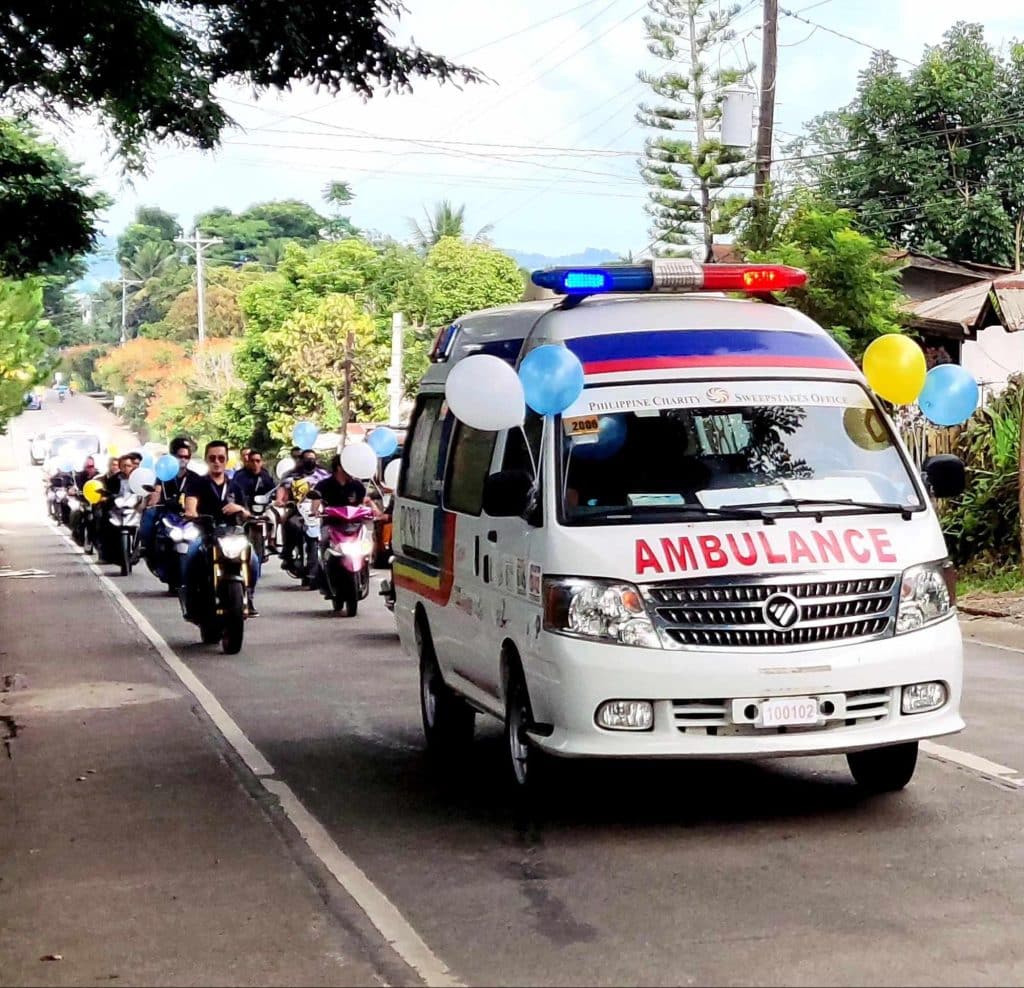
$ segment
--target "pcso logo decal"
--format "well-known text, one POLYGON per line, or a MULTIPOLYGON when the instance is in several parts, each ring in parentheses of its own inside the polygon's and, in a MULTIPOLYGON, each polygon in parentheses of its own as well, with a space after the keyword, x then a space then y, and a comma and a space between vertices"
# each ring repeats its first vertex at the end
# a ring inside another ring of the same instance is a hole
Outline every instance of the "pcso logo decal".
POLYGON ((714 404, 723 404, 729 401, 729 392, 724 388, 715 386, 708 388, 705 394, 707 401, 714 404))

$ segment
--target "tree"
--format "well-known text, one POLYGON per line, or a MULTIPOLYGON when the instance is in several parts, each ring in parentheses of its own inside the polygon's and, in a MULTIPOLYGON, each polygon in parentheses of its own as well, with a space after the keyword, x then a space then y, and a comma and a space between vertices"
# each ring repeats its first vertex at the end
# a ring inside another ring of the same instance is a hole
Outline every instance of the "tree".
POLYGON ((307 204, 297 200, 280 200, 255 205, 240 213, 236 214, 225 208, 219 207, 197 217, 196 226, 202 233, 223 239, 225 244, 213 246, 207 254, 211 266, 240 264, 253 261, 263 262, 281 254, 279 244, 292 240, 307 244, 315 242, 320 238, 320 231, 328 226, 328 221, 307 204))
MULTIPOLYGON (((185 342, 196 340, 198 329, 198 312, 197 289, 193 286, 178 295, 172 303, 165 317, 159 322, 143 325, 139 334, 152 339, 163 339, 185 342)), ((205 299, 206 333, 209 338, 234 337, 241 336, 244 330, 244 323, 236 293, 220 285, 212 284, 206 287, 205 299)))
POLYGON ((358 231, 348 218, 342 215, 342 210, 353 202, 355 197, 348 182, 337 180, 325 184, 322 193, 323 200, 333 209, 333 215, 328 221, 325 233, 329 239, 345 239, 357 236, 358 231))
MULTIPOLYGON (((465 206, 454 207, 449 200, 443 200, 434 206, 432 213, 425 208, 424 212, 426 221, 422 227, 411 217, 408 221, 414 246, 425 254, 444 238, 465 239, 465 206)), ((489 224, 477 231, 471 240, 475 243, 487 243, 487 234, 493 229, 489 224)))
POLYGON ((730 25, 740 10, 739 4, 723 7, 715 0, 649 0, 651 15, 644 18, 649 52, 669 65, 661 74, 641 72, 637 76, 663 101, 656 105, 640 104, 636 120, 662 133, 647 139, 640 173, 651 189, 647 209, 653 220, 651 231, 656 252, 679 253, 681 248, 694 249, 699 259, 710 259, 715 234, 728 232, 746 198, 733 191, 732 182, 750 174, 753 166, 744 150, 724 146, 714 132, 720 122, 725 90, 751 72, 753 66, 713 69, 708 66, 716 51, 735 37, 730 25), (693 138, 681 135, 681 129, 693 126, 693 138))
POLYGON ((426 257, 425 274, 427 301, 427 320, 431 326, 442 326, 469 312, 487 307, 515 302, 522 298, 524 286, 517 264, 513 259, 489 246, 477 243, 465 243, 450 237, 439 240, 426 257))
POLYGON ((982 26, 960 22, 946 32, 940 45, 927 48, 921 63, 903 76, 891 55, 878 53, 861 76, 855 100, 840 110, 824 114, 812 122, 808 135, 795 146, 800 177, 819 187, 822 195, 856 212, 860 227, 878 239, 936 256, 1020 267, 1024 229, 1024 119, 1015 109, 1024 88, 1024 45, 1012 45, 1005 59, 986 43, 982 26))
MULTIPOLYGON (((858 358, 869 344, 880 335, 901 331, 902 305, 906 300, 899 287, 899 265, 871 238, 855 229, 855 215, 850 211, 836 208, 806 193, 772 205, 767 214, 775 217, 777 225, 769 247, 747 252, 747 260, 794 265, 807 271, 809 280, 804 288, 788 291, 782 297, 783 303, 798 309, 827 329, 848 353, 858 358)), ((753 218, 750 225, 760 235, 764 229, 753 218)), ((749 247, 749 242, 741 234, 741 244, 749 247)))
MULTIPOLYGON (((0 119, 0 276, 19 278, 37 274, 48 274, 72 258, 90 251, 95 245, 95 229, 98 213, 110 203, 106 196, 91 191, 89 179, 55 145, 40 140, 35 130, 26 123, 0 119)), ((0 76, 10 67, 0 67, 0 76)))
POLYGON ((93 375, 95 382, 107 390, 125 396, 124 416, 129 423, 138 429, 144 426, 149 405, 157 389, 181 385, 187 379, 190 363, 187 352, 180 344, 164 340, 135 339, 113 349, 96 363, 93 375))
POLYGON ((22 410, 25 393, 42 380, 48 368, 48 348, 56 343, 56 334, 43 319, 42 284, 38 279, 18 281, 2 279, 0 283, 0 431, 4 430, 10 419, 22 410))
POLYGON ((213 93, 216 84, 228 81, 249 86, 253 91, 283 90, 299 80, 335 93, 347 87, 369 98, 376 88, 408 92, 413 77, 476 81, 479 74, 419 48, 396 45, 386 23, 404 12, 400 0, 268 0, 258 3, 226 3, 221 0, 180 0, 168 3, 146 0, 112 4, 106 0, 81 0, 72 4, 51 0, 9 0, 0 29, 0 95, 13 107, 59 117, 61 107, 73 111, 99 111, 130 167, 140 167, 148 140, 179 140, 207 150, 215 147, 229 118, 213 93))
POLYGON ((182 229, 175 216, 156 206, 139 206, 136 211, 135 223, 157 229, 160 233, 162 240, 171 242, 182 236, 182 229))

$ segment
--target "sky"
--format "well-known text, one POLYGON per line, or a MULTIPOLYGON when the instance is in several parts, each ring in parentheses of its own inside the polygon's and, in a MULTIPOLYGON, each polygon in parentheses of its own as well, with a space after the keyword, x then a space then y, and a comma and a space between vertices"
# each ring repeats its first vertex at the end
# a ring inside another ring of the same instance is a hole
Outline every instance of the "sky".
MULTIPOLYGON (((646 131, 634 119, 637 102, 650 91, 635 78, 638 69, 658 66, 645 47, 642 0, 502 0, 501 5, 472 0, 405 0, 410 12, 395 27, 397 37, 480 69, 491 81, 462 88, 421 80, 411 95, 379 95, 368 101, 351 94, 330 95, 301 85, 290 93, 254 96, 241 88, 218 90, 238 126, 224 133, 222 148, 212 154, 160 145, 154 149, 147 174, 126 180, 95 123, 86 121, 54 135, 116 201, 104 218, 103 233, 116 236, 140 204, 161 205, 190 229, 194 216, 217 205, 237 210, 267 199, 299 198, 323 209, 321 190, 329 180, 348 180, 357 196, 349 213, 356 226, 405 239, 409 221, 443 198, 464 205, 470 232, 490 223, 492 241, 501 248, 561 255, 592 247, 639 254, 651 243, 644 188, 636 168, 646 131)), ((874 46, 883 46, 910 65, 959 18, 982 22, 990 42, 1001 46, 1024 34, 1024 8, 1002 0, 882 0, 783 0, 779 31, 776 143, 788 142, 812 116, 849 102, 874 46)), ((721 52, 723 66, 761 61, 761 2, 741 0, 735 40, 721 52)))

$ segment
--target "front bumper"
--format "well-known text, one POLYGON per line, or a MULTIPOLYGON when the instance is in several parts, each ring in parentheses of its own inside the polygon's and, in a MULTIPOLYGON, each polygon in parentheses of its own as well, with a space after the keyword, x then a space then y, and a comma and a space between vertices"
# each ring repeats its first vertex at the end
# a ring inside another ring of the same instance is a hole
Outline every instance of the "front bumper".
POLYGON ((549 735, 531 734, 534 743, 552 754, 571 757, 716 758, 758 758, 847 752, 951 734, 965 727, 959 711, 962 688, 962 641, 955 615, 933 626, 904 636, 807 651, 765 650, 755 652, 647 650, 591 643, 542 633, 538 651, 527 665, 527 679, 535 721, 553 727, 549 735), (880 697, 888 695, 887 705, 880 698, 867 717, 838 716, 817 727, 760 729, 734 720, 733 701, 792 696, 837 696, 841 714, 850 695, 850 713, 862 697, 880 697), (597 727, 594 718, 598 705, 612 699, 652 701, 654 709, 653 729, 642 732, 610 731, 597 727), (933 712, 904 715, 900 711, 901 687, 910 683, 942 681, 949 691, 946 704, 933 712), (720 717, 685 719, 686 704, 724 709, 720 717))

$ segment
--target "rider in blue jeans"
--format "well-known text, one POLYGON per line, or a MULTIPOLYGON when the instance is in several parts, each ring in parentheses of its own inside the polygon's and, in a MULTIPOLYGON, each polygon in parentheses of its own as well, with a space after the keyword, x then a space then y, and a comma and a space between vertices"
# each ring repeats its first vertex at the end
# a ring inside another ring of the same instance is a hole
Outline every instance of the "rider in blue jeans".
MULTIPOLYGON (((208 470, 207 476, 198 478, 196 484, 190 483, 185 498, 185 517, 193 519, 202 516, 211 516, 215 525, 240 524, 251 516, 245 505, 244 493, 226 475, 228 447, 225 441, 215 440, 207 444, 204 455, 208 470)), ((201 535, 190 543, 183 567, 182 599, 187 603, 188 597, 187 587, 194 585, 199 575, 198 568, 203 565, 202 556, 205 550, 205 536, 201 535)), ((259 579, 261 567, 258 554, 251 552, 250 559, 253 587, 249 592, 248 609, 250 618, 258 615, 254 602, 254 589, 259 579)))
POLYGON ((136 551, 137 555, 144 553, 155 562, 157 524, 164 513, 168 510, 179 511, 183 509, 183 502, 189 483, 198 480, 198 476, 188 470, 192 451, 190 441, 184 437, 176 437, 169 445, 169 453, 178 460, 179 468, 177 476, 168 481, 158 481, 148 499, 147 506, 141 520, 136 551))

